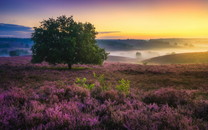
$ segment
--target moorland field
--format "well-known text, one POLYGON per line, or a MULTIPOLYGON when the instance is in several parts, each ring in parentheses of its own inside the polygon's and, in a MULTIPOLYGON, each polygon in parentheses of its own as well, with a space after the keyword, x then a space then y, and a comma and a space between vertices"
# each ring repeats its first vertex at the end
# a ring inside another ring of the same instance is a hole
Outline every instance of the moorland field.
POLYGON ((73 69, 69 70, 66 65, 59 65, 53 66, 46 63, 38 64, 30 64, 31 56, 21 56, 19 57, 0 57, 0 129, 139 129, 143 130, 156 129, 164 130, 168 129, 175 130, 208 129, 208 64, 158 65, 147 65, 106 62, 101 66, 97 65, 73 65, 73 69))

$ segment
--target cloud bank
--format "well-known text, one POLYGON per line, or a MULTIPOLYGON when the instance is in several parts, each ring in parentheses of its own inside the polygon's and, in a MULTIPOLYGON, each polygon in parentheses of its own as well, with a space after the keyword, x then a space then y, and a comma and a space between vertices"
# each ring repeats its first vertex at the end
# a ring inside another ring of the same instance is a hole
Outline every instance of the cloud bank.
POLYGON ((23 25, 10 24, 0 23, 0 37, 9 37, 24 38, 30 38, 31 36, 31 34, 33 31, 31 27, 21 26, 23 25))

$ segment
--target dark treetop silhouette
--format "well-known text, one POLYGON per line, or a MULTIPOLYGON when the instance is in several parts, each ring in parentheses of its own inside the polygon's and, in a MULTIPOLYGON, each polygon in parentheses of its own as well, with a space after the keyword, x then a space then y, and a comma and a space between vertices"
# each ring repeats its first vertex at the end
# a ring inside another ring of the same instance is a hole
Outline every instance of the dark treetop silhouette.
POLYGON ((102 64, 105 59, 107 59, 107 54, 104 49, 102 49, 97 46, 95 38, 97 33, 94 26, 90 23, 86 23, 76 22, 73 20, 73 16, 69 17, 67 17, 63 15, 64 16, 57 17, 57 19, 50 18, 47 20, 42 21, 40 26, 38 27, 34 27, 34 32, 32 35, 32 39, 35 43, 32 48, 32 63, 40 63, 44 61, 48 62, 50 64, 57 64, 59 63, 68 64, 69 69, 71 69, 72 65, 77 63, 82 64, 102 64))

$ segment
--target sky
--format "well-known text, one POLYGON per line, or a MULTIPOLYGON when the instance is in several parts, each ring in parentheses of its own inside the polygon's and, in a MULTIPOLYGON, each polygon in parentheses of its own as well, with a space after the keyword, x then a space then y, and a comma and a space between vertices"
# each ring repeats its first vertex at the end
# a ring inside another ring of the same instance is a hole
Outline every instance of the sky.
POLYGON ((98 39, 142 39, 165 38, 208 38, 208 0, 0 0, 0 37, 6 36, 21 37, 30 37, 31 29, 40 25, 40 22, 45 19, 51 18, 55 18, 62 15, 70 16, 73 15, 75 20, 81 22, 90 22, 96 27, 96 31, 100 33, 97 36, 98 39), (24 28, 26 30, 21 30, 20 28, 24 28), (14 30, 11 30, 12 26, 14 30))

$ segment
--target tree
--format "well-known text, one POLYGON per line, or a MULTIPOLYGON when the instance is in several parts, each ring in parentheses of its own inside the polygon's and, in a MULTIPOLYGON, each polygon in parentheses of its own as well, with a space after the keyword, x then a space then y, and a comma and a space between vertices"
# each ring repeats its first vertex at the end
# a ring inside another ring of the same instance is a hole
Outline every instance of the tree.
POLYGON ((69 69, 71 69, 72 65, 75 64, 102 64, 105 59, 106 61, 108 55, 105 51, 105 50, 98 47, 95 40, 97 32, 95 31, 95 27, 90 23, 86 23, 76 22, 73 20, 73 16, 69 17, 67 17, 63 15, 64 16, 57 17, 57 19, 50 18, 47 20, 42 21, 40 26, 38 27, 34 27, 34 32, 32 35, 32 40, 34 41, 34 45, 32 47, 32 63, 40 63, 44 61, 48 62, 50 64, 60 64, 58 63, 68 64, 69 69))

